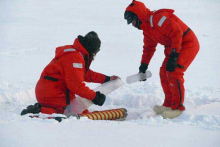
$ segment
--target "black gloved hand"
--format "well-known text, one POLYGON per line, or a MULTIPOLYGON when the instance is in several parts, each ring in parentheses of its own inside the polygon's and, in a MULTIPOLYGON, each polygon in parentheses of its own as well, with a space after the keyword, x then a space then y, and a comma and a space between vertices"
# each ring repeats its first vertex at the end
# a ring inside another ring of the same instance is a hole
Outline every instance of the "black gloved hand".
MULTIPOLYGON (((139 68, 139 73, 145 73, 148 68, 148 64, 142 63, 141 64, 139 68)), ((146 79, 142 80, 139 82, 143 81, 146 81, 146 79)))
POLYGON ((139 68, 139 73, 145 73, 148 68, 148 64, 142 63, 141 64, 139 68))
POLYGON ((104 104, 106 97, 106 96, 98 91, 97 93, 96 91, 96 96, 92 101, 95 105, 102 106, 104 104))
POLYGON ((111 77, 107 76, 106 76, 104 83, 108 82, 108 80, 109 82, 111 77))
POLYGON ((170 55, 166 66, 166 70, 170 72, 176 71, 175 70, 175 69, 177 66, 177 62, 179 55, 179 53, 177 53, 176 54, 175 49, 173 49, 170 55))

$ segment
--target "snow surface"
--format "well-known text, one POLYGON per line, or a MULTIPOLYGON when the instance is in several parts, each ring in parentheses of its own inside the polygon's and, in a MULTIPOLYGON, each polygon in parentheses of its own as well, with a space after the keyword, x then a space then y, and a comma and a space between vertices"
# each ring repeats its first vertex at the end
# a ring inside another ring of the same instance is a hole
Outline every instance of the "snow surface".
MULTIPOLYGON (((178 0, 145 0, 144 3, 152 10, 163 8, 171 8, 176 10, 175 14, 179 16, 197 35, 201 46, 199 54, 187 71, 185 75, 186 96, 185 101, 186 111, 178 118, 171 120, 167 119, 165 120, 160 116, 155 116, 152 107, 157 104, 162 104, 164 96, 160 83, 159 76, 159 68, 164 58, 163 47, 159 45, 149 67, 153 75, 148 81, 137 83, 130 85, 126 84, 122 87, 108 96, 106 102, 103 107, 92 106, 89 111, 98 110, 103 110, 122 107, 128 109, 128 117, 126 121, 119 122, 107 121, 94 121, 86 119, 78 120, 71 118, 60 123, 54 120, 46 120, 35 118, 32 119, 27 116, 20 116, 20 111, 27 106, 36 102, 34 91, 35 85, 43 69, 54 56, 54 51, 57 46, 71 44, 79 34, 83 35, 92 30, 96 31, 99 35, 102 41, 101 51, 97 56, 90 69, 110 75, 119 75, 124 82, 127 76, 137 73, 142 52, 143 40, 142 32, 137 30, 131 26, 127 26, 126 22, 123 18, 124 10, 132 0, 66 0, 62 1, 58 0, 49 1, 41 0, 0 0, 0 103, 0 147, 38 147, 49 146, 58 147, 62 146, 69 147, 94 147, 104 146, 107 147, 141 147, 145 146, 156 147, 160 146, 165 147, 175 146, 184 147, 220 147, 220 75, 220 55, 218 42, 220 38, 220 0, 186 0, 182 1, 178 0)), ((95 88, 98 84, 88 84, 91 88, 95 88)))

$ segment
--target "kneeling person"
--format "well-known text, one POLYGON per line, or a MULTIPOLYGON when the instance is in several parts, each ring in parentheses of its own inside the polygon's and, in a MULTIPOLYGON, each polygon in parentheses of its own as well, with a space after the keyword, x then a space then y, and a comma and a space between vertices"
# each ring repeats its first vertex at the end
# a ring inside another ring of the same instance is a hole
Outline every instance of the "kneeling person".
POLYGON ((101 106, 105 103, 106 96, 100 92, 96 92, 87 87, 84 82, 102 83, 119 78, 116 76, 112 76, 110 77, 103 74, 92 71, 89 67, 95 56, 100 50, 101 42, 97 34, 93 31, 85 35, 84 37, 80 35, 75 39, 74 45, 67 45, 56 48, 56 55, 49 64, 45 67, 37 84, 35 91, 37 100, 41 107, 41 113, 49 114, 56 113, 63 113, 67 105, 77 96, 74 95, 79 95, 79 96, 92 101, 95 104, 101 106))

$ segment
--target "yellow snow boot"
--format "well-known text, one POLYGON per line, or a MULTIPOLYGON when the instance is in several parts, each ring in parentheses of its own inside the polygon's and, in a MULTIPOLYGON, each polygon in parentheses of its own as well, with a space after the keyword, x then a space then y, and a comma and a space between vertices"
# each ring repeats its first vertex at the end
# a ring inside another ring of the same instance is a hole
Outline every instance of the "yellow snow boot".
POLYGON ((155 113, 156 111, 156 114, 161 114, 165 111, 170 110, 172 109, 170 107, 166 107, 162 105, 163 106, 155 105, 153 109, 155 113))
POLYGON ((175 118, 181 115, 183 111, 175 109, 176 110, 168 110, 163 112, 162 115, 163 118, 166 119, 168 118, 171 119, 175 118))

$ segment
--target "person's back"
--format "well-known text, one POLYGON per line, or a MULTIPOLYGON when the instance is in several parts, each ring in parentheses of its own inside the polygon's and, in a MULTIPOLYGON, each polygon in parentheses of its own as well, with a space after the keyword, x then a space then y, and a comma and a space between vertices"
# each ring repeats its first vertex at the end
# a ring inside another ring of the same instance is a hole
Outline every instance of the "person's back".
MULTIPOLYGON (((65 107, 66 105, 66 98, 65 100, 68 80, 65 75, 66 74, 70 71, 72 67, 68 68, 66 66, 66 69, 64 64, 68 64, 75 61, 71 60, 73 59, 78 63, 82 63, 82 65, 86 65, 83 63, 85 63, 84 59, 82 55, 79 51, 76 50, 77 47, 75 47, 72 45, 65 45, 67 46, 62 46, 57 48, 56 51, 56 55, 52 60, 45 68, 42 73, 40 78, 36 86, 36 97, 38 101, 41 105, 48 105, 60 107, 65 107), (70 63, 65 63, 68 62, 70 63)), ((70 92, 70 101, 76 96, 70 92)), ((76 83, 74 82, 72 81, 72 83, 76 83)))

